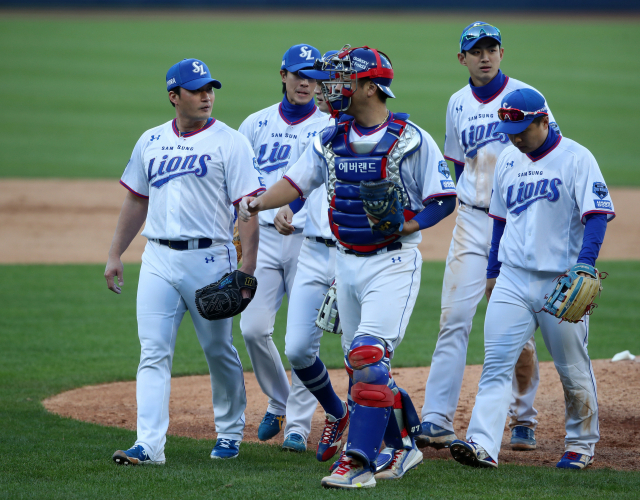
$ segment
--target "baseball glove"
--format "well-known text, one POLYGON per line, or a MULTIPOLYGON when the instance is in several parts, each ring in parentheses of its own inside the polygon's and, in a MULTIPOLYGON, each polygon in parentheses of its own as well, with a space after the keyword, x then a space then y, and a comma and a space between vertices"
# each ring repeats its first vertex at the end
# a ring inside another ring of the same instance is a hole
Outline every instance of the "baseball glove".
POLYGON ((584 315, 590 315, 597 305, 592 302, 600 293, 602 289, 601 280, 607 277, 606 273, 599 273, 597 269, 587 264, 580 263, 575 265, 563 275, 557 277, 557 284, 552 294, 548 297, 542 310, 554 315, 564 321, 575 323, 581 321, 584 315), (579 272, 587 273, 589 277, 579 276, 579 272))
POLYGON ((391 181, 385 180, 378 181, 361 181, 359 189, 360 197, 363 202, 363 207, 366 213, 378 220, 377 224, 369 219, 369 222, 372 232, 378 231, 386 237, 402 230, 404 222, 404 215, 402 207, 403 196, 401 190, 398 185, 391 181))
POLYGON ((248 305, 255 295, 257 288, 257 280, 255 277, 235 269, 232 273, 227 273, 218 281, 195 291, 195 298, 196 306, 199 313, 203 318, 210 320, 218 320, 228 318, 236 315, 242 312, 248 305), (251 298, 243 298, 241 290, 246 289, 251 291, 251 298))
POLYGON ((237 255, 237 261, 238 265, 241 262, 242 258, 242 247, 239 235, 238 225, 237 221, 234 227, 233 236, 232 242, 236 249, 237 255))
POLYGON ((342 334, 342 329, 340 324, 339 315, 337 307, 337 295, 336 284, 335 279, 331 286, 326 293, 322 304, 319 310, 316 322, 316 326, 325 331, 339 335, 342 334))

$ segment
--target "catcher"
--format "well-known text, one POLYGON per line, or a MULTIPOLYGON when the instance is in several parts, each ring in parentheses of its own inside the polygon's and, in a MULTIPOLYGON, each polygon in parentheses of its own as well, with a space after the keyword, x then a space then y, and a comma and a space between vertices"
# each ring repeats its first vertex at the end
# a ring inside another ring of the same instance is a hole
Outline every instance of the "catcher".
POLYGON ((557 464, 557 468, 582 469, 593 463, 595 443, 599 441, 598 406, 595 379, 587 349, 589 334, 589 315, 595 306, 593 300, 601 290, 601 275, 594 266, 603 240, 608 221, 615 217, 612 201, 596 160, 586 148, 567 138, 557 135, 549 123, 548 111, 540 94, 532 89, 519 89, 505 96, 498 111, 499 123, 495 133, 506 133, 513 145, 505 149, 497 161, 489 214, 494 220, 493 234, 487 274, 487 295, 490 299, 485 320, 485 359, 475 404, 465 441, 453 440, 450 450, 454 458, 465 465, 496 468, 511 393, 513 369, 523 346, 539 326, 546 345, 554 360, 565 394, 565 452, 557 464))

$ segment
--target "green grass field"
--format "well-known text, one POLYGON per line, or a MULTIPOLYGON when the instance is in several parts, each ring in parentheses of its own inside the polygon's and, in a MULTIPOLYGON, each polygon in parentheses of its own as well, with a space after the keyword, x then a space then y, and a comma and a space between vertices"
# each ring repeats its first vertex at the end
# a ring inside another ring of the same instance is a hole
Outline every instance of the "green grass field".
MULTIPOLYGON (((147 129, 172 118, 173 111, 167 99, 164 78, 168 67, 186 56, 203 59, 224 86, 218 91, 213 115, 236 128, 246 116, 281 99, 278 70, 282 55, 289 46, 302 41, 316 46, 323 52, 346 44, 375 46, 390 54, 396 75, 392 86, 398 98, 389 104, 392 110, 411 113, 412 119, 432 134, 439 145, 443 146, 445 109, 450 95, 467 84, 468 74, 456 59, 458 37, 471 18, 417 16, 362 18, 347 30, 344 23, 328 23, 325 16, 240 18, 207 15, 196 18, 182 17, 174 19, 137 16, 130 19, 87 16, 70 20, 18 17, 0 19, 0 47, 5 98, 0 126, 0 177, 119 177, 139 136, 147 129)), ((495 19, 488 15, 486 21, 498 23, 504 35, 505 58, 502 67, 505 73, 533 85, 544 93, 564 134, 588 147, 598 160, 609 185, 640 186, 635 170, 636 156, 633 146, 640 123, 640 104, 636 90, 640 75, 640 65, 631 52, 640 42, 637 18, 626 22, 608 20, 579 22, 552 18, 495 19)))
MULTIPOLYGON (((141 132, 173 117, 163 80, 168 67, 183 57, 201 57, 224 86, 218 93, 213 115, 236 128, 248 114, 280 100, 279 61, 287 46, 304 41, 324 51, 344 44, 377 46, 391 56, 396 74, 393 87, 399 98, 389 104, 392 110, 408 112, 443 145, 445 108, 450 95, 467 83, 467 73, 455 60, 460 29, 473 20, 466 17, 360 17, 353 27, 327 21, 327 14, 280 18, 275 16, 241 18, 209 14, 196 17, 112 16, 0 16, 0 65, 5 93, 0 124, 0 178, 118 178, 141 132)), ((41 399, 74 387, 135 378, 139 354, 135 314, 135 295, 139 266, 125 266, 126 288, 120 297, 105 290, 102 265, 4 266, 0 293, 0 498, 241 498, 327 498, 351 496, 355 493, 321 490, 320 479, 328 470, 309 452, 302 456, 282 453, 278 447, 244 443, 239 460, 213 462, 207 457, 214 442, 168 436, 166 467, 116 468, 109 459, 115 449, 128 446, 136 439, 133 432, 63 419, 45 412, 41 399)), ((564 135, 583 143, 595 154, 610 186, 638 186, 634 143, 640 108, 636 90, 640 66, 631 52, 640 40, 637 20, 569 21, 565 18, 486 18, 500 26, 504 36, 505 58, 502 67, 507 74, 532 84, 545 94, 564 135)), ((354 494, 374 498, 638 498, 640 474, 598 469, 576 474, 568 471, 503 465, 496 471, 473 470, 447 460, 427 462, 402 481, 378 485, 374 490, 354 494)), ((607 262, 600 266, 611 273, 592 323, 589 347, 592 358, 607 358, 624 349, 640 354, 639 262, 607 262)), ((394 367, 429 365, 438 330, 443 263, 424 264, 421 291, 405 339, 394 360, 394 367)), ((187 315, 179 332, 173 368, 174 376, 207 373, 205 360, 187 315)), ((473 327, 467 361, 476 364, 483 361, 482 328, 486 303, 482 301, 473 327)), ((323 360, 332 368, 342 367, 339 338, 326 334, 322 346, 323 360)), ((277 316, 275 342, 283 354, 286 307, 277 316)), ((251 368, 236 322, 234 341, 246 370, 251 368)), ((537 337, 540 360, 550 360, 541 338, 537 337)))
MULTIPOLYGON (((156 468, 117 468, 109 459, 115 449, 128 446, 136 440, 133 432, 72 421, 48 414, 39 402, 46 397, 75 387, 135 378, 139 354, 135 314, 135 301, 138 266, 128 265, 125 270, 126 288, 120 297, 106 291, 100 265, 69 265, 65 266, 0 266, 3 282, 0 297, 4 312, 0 317, 0 410, 0 498, 108 498, 119 496, 142 498, 197 498, 215 496, 230 498, 322 498, 347 493, 322 491, 318 482, 326 472, 326 466, 315 461, 312 451, 302 456, 281 453, 279 447, 244 443, 239 461, 213 462, 207 457, 214 442, 168 437, 166 467, 156 468)), ((553 470, 503 465, 496 471, 469 470, 454 462, 429 461, 397 484, 381 484, 366 495, 372 498, 454 498, 487 496, 493 498, 588 498, 637 498, 640 474, 597 469, 580 474, 553 470)), ((640 262, 609 262, 601 265, 612 274, 592 323, 589 347, 592 358, 606 358, 623 349, 640 352, 640 339, 635 326, 640 318, 640 289, 632 287, 640 278, 640 262)), ((442 264, 424 264, 421 290, 410 326, 393 366, 429 365, 437 334, 442 264)), ((192 326, 187 316, 178 334, 173 370, 174 376, 207 373, 207 367, 192 326)), ((482 332, 484 299, 471 334, 468 363, 483 362, 482 332)), ((329 367, 338 368, 342 365, 338 338, 327 334, 322 345, 323 358, 329 367)), ((274 337, 281 353, 284 349, 285 307, 278 315, 274 337)), ((234 341, 246 369, 251 367, 237 327, 234 341)), ((540 338, 538 338, 540 360, 551 359, 540 338)))

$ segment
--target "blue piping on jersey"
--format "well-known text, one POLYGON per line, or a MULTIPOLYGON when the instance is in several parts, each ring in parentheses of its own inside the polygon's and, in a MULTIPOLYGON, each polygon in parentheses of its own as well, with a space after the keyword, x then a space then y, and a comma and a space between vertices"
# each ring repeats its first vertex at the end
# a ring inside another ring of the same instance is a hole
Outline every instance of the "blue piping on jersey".
POLYGON ((501 70, 499 70, 497 75, 486 85, 477 87, 473 85, 471 78, 469 78, 469 85, 474 98, 481 103, 485 104, 490 102, 502 93, 508 82, 509 77, 503 74, 501 70))
POLYGON ((279 107, 279 111, 280 115, 285 122, 290 125, 294 125, 303 122, 318 110, 313 98, 305 105, 300 105, 292 104, 287 100, 286 93, 279 107))

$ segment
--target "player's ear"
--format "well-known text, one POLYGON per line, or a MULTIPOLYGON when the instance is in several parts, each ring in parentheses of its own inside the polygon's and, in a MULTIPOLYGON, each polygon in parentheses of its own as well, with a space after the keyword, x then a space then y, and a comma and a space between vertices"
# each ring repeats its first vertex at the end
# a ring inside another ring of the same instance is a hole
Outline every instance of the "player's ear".
POLYGON ((286 83, 287 71, 288 70, 280 70, 281 80, 282 78, 282 83, 286 83))
POLYGON ((503 59, 504 49, 501 45, 499 50, 500 56, 500 60, 502 60, 503 59))
POLYGON ((467 66, 466 59, 466 52, 464 53, 458 53, 457 56, 460 64, 466 66, 467 66))
POLYGON ((172 90, 170 90, 169 93, 168 92, 170 102, 175 106, 179 99, 179 95, 175 92, 172 90))

